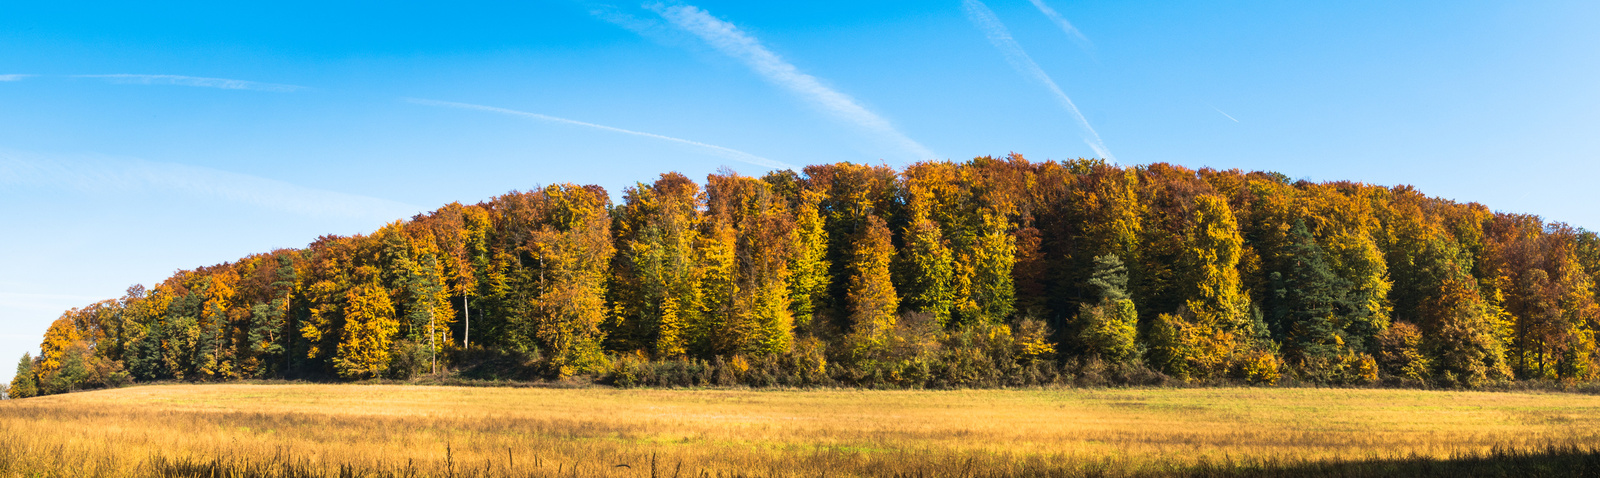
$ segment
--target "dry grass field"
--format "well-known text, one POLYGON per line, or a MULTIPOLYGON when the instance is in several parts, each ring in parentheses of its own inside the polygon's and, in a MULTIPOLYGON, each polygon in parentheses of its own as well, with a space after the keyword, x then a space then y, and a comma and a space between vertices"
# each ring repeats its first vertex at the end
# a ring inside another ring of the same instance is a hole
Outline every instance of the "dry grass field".
POLYGON ((909 391, 706 390, 491 388, 390 385, 225 384, 143 386, 0 402, 0 476, 713 476, 734 474, 767 476, 1124 475, 1187 473, 1195 470, 1448 457, 1488 453, 1495 448, 1540 449, 1552 445, 1600 446, 1600 397, 1576 394, 1344 389, 1246 388, 909 391))

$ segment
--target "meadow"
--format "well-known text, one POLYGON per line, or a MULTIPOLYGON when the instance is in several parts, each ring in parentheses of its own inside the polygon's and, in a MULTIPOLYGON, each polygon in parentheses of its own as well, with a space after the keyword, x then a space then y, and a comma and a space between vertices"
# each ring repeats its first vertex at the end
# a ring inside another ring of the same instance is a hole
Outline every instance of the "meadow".
POLYGON ((1422 470, 1449 475, 1451 465, 1486 460, 1520 475, 1538 469, 1557 475, 1596 470, 1594 447, 1600 444, 1600 396, 1561 393, 1302 388, 1055 389, 918 391, 445 387, 447 386, 287 384, 148 385, 0 402, 0 475, 9 476, 852 476, 1116 476, 1207 475, 1278 476, 1310 473, 1358 476, 1422 470))

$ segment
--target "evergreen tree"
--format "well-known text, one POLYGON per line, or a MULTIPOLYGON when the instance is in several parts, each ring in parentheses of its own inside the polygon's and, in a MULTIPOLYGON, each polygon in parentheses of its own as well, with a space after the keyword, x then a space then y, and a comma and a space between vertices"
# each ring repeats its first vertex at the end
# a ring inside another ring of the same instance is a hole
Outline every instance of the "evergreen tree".
POLYGON ((1290 241, 1282 255, 1286 270, 1281 273, 1274 273, 1275 282, 1278 287, 1274 294, 1276 304, 1273 323, 1291 360, 1304 366, 1333 362, 1345 352, 1343 333, 1337 325, 1346 321, 1340 315, 1348 314, 1351 308, 1347 301, 1350 284, 1332 272, 1325 259, 1325 254, 1302 220, 1297 220, 1290 231, 1290 241))
POLYGON ((7 391, 9 398, 26 398, 39 395, 38 385, 35 370, 35 360, 26 352, 18 363, 13 379, 7 391))
POLYGON ((1109 361, 1120 362, 1138 358, 1137 342, 1137 310, 1126 291, 1128 279, 1127 269, 1117 256, 1108 254, 1094 258, 1095 267, 1088 284, 1096 290, 1099 300, 1095 305, 1085 307, 1079 312, 1078 325, 1079 329, 1078 338, 1086 355, 1097 356, 1109 361))
POLYGON ((1118 301, 1130 299, 1127 292, 1128 280, 1128 269, 1116 254, 1108 254, 1095 257, 1093 261, 1094 267, 1087 283, 1100 300, 1118 301))

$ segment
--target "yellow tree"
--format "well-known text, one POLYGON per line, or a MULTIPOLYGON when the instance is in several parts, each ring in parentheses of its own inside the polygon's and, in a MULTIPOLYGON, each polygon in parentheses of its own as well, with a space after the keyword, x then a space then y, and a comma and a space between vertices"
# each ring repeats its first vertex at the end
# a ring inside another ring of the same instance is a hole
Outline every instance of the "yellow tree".
POLYGON ((510 342, 515 345, 540 347, 559 376, 598 370, 606 364, 601 345, 604 337, 600 327, 606 316, 606 273, 615 250, 611 237, 607 194, 599 186, 550 185, 534 193, 514 194, 501 197, 507 228, 506 234, 518 255, 513 261, 517 263, 514 317, 510 318, 510 342))
POLYGON ((931 210, 934 199, 926 187, 918 184, 910 184, 905 189, 908 214, 908 221, 902 234, 905 245, 902 251, 902 275, 905 279, 904 304, 908 309, 931 314, 939 325, 943 326, 950 322, 955 297, 954 284, 955 265, 952 252, 939 225, 932 220, 931 210))
POLYGON ((790 308, 790 264, 796 240, 794 222, 788 211, 786 201, 775 193, 770 183, 729 172, 710 176, 708 181, 706 221, 716 230, 732 230, 734 234, 734 273, 729 306, 717 332, 716 351, 720 353, 762 355, 786 352, 793 340, 793 324, 790 308))
POLYGON ((613 347, 624 350, 644 350, 662 358, 682 356, 688 352, 689 325, 700 321, 697 314, 701 301, 699 283, 700 275, 695 248, 699 239, 701 199, 698 185, 680 173, 667 173, 652 184, 639 184, 625 192, 623 204, 615 209, 613 233, 616 238, 617 257, 612 264, 610 289, 613 321, 608 327, 608 340, 613 347))
MULTIPOLYGON (((465 332, 470 332, 471 311, 468 300, 478 294, 480 272, 489 266, 489 232, 493 227, 489 212, 482 206, 464 206, 453 201, 428 216, 429 228, 433 234, 439 262, 440 272, 449 285, 448 294, 460 297, 462 316, 463 344, 470 339, 465 332)), ((448 329, 440 335, 448 335, 448 329)), ((454 323, 453 319, 445 322, 454 323)))
POLYGON ((1193 198, 1193 210, 1188 224, 1180 268, 1186 273, 1181 282, 1188 288, 1178 314, 1161 316, 1151 330, 1165 335, 1152 340, 1157 363, 1173 373, 1203 378, 1223 373, 1248 352, 1258 332, 1249 317, 1249 298, 1243 293, 1237 267, 1241 252, 1242 242, 1235 219, 1225 200, 1218 195, 1200 195, 1193 198))
POLYGON ((346 293, 344 312, 344 325, 333 364, 341 376, 349 378, 370 378, 382 375, 387 369, 392 342, 399 329, 399 323, 395 317, 395 310, 388 291, 374 281, 353 288, 346 293))
POLYGON ((849 264, 855 260, 857 239, 868 226, 868 217, 875 216, 886 222, 898 208, 898 176, 894 170, 886 166, 872 166, 848 163, 836 163, 805 167, 804 189, 817 194, 819 212, 823 219, 828 246, 827 262, 830 267, 826 309, 826 316, 840 329, 848 330, 850 326, 851 306, 847 299, 850 278, 854 273, 849 264))
POLYGON ((852 239, 854 253, 847 267, 849 272, 846 298, 851 326, 853 352, 858 356, 865 356, 882 350, 890 341, 896 322, 896 313, 899 301, 891 278, 890 265, 894 252, 890 237, 891 233, 883 219, 876 216, 867 216, 865 225, 852 239))
POLYGON ((302 350, 305 358, 315 360, 323 364, 335 357, 339 346, 344 315, 343 309, 348 294, 356 280, 352 277, 356 272, 360 247, 359 238, 324 236, 309 246, 310 255, 304 281, 308 284, 304 291, 307 315, 299 324, 298 331, 304 343, 302 350))
POLYGON ((956 302, 956 312, 966 323, 983 324, 999 324, 1012 314, 1016 297, 1012 272, 1016 262, 1017 245, 1015 236, 1010 233, 1011 225, 1002 215, 980 212, 978 228, 971 236, 970 247, 965 250, 960 262, 965 265, 967 294, 956 302))
POLYGON ((829 237, 819 209, 823 194, 817 191, 803 190, 798 193, 794 214, 795 230, 794 252, 790 266, 791 302, 794 312, 793 316, 797 327, 803 331, 809 328, 816 313, 827 299, 828 282, 828 272, 831 266, 827 256, 829 237))

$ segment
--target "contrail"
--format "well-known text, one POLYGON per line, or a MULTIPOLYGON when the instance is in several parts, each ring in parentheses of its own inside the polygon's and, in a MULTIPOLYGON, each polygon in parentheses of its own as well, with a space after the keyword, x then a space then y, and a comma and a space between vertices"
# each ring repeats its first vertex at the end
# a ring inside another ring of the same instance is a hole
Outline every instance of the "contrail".
POLYGON ((1211 107, 1216 111, 1231 120, 1237 123, 1240 121, 1225 112, 1214 106, 1207 104, 1211 107))
POLYGON ((1115 162, 1115 158, 1105 146, 1103 141, 1074 103, 1046 73, 1031 58, 1014 39, 1005 26, 986 5, 977 0, 964 0, 964 5, 967 15, 972 22, 983 31, 990 41, 1019 73, 1045 86, 1049 91, 1078 121, 1089 135, 1084 141, 1102 158, 1115 162))
POLYGON ((1064 32, 1070 36, 1086 50, 1092 45, 1092 42, 1060 14, 1040 0, 1030 0, 1033 5, 1043 14, 1058 25, 1064 32))
POLYGON ((243 80, 184 76, 178 75, 109 74, 98 75, 72 75, 73 78, 88 78, 101 79, 111 83, 121 84, 170 85, 214 88, 236 90, 247 90, 281 92, 292 92, 308 88, 302 86, 282 84, 265 83, 243 80))
POLYGON ((388 221, 409 217, 421 211, 419 207, 394 201, 333 191, 309 188, 281 181, 198 166, 99 156, 79 157, 50 157, 0 150, 0 185, 39 186, 70 189, 92 194, 111 192, 156 190, 184 193, 257 206, 262 208, 312 216, 350 217, 388 221))
POLYGON ((34 76, 29 74, 0 74, 0 82, 8 82, 17 81, 34 76))
POLYGON ((630 130, 541 114, 482 105, 424 99, 406 98, 404 100, 415 104, 484 111, 574 125, 686 144, 716 151, 731 159, 773 169, 786 169, 799 170, 796 166, 733 149, 695 141, 655 134, 630 130))
POLYGON ((845 121, 851 123, 896 145, 918 160, 929 160, 938 157, 931 151, 902 133, 886 120, 862 106, 849 96, 825 86, 819 79, 803 72, 762 45, 758 40, 742 31, 735 25, 717 18, 694 6, 663 6, 659 5, 648 6, 678 28, 693 34, 724 54, 739 60, 769 81, 796 94, 845 121))

